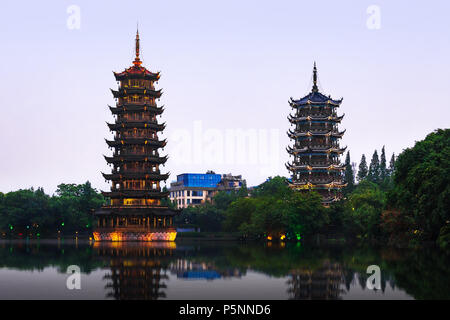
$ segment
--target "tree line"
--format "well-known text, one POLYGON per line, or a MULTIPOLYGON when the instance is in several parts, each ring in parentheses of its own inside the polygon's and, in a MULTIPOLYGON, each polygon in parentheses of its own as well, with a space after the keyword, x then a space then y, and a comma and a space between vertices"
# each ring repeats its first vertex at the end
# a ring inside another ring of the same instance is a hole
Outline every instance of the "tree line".
POLYGON ((99 208, 105 201, 102 195, 93 188, 88 180, 85 184, 59 184, 56 191, 52 196, 46 194, 42 188, 35 189, 33 188, 14 191, 4 194, 0 192, 0 232, 2 237, 17 236, 24 237, 36 237, 51 236, 69 234, 88 234, 92 228, 92 212, 99 208))
POLYGON ((384 146, 379 157, 376 149, 373 154, 369 166, 363 154, 356 173, 355 164, 350 161, 350 152, 346 154, 344 177, 348 185, 344 190, 344 199, 326 208, 322 206, 320 196, 315 192, 296 192, 289 188, 287 179, 283 177, 274 177, 252 190, 242 189, 238 192, 219 192, 212 202, 203 206, 186 208, 177 219, 177 223, 196 226, 205 231, 215 232, 219 231, 238 232, 244 237, 261 238, 279 238, 283 236, 294 240, 319 234, 341 236, 345 238, 388 243, 392 245, 415 245, 425 242, 436 242, 442 247, 450 247, 450 174, 449 170, 450 148, 450 129, 438 129, 423 140, 415 143, 414 147, 405 149, 397 158, 393 153, 388 166, 384 146))
MULTIPOLYGON (((240 234, 242 238, 287 239, 297 240, 321 234, 371 241, 381 241, 393 244, 416 244, 428 241, 438 243, 441 247, 450 248, 450 164, 450 129, 438 129, 427 136, 424 140, 416 142, 412 148, 407 148, 397 157, 393 154, 388 166, 384 146, 379 157, 376 149, 368 166, 363 154, 357 170, 350 158, 350 151, 346 155, 344 176, 347 183, 342 200, 328 207, 322 206, 320 195, 312 190, 308 192, 297 192, 289 188, 286 177, 274 177, 254 188, 243 187, 237 192, 220 192, 213 198, 213 202, 200 206, 186 208, 174 221, 178 226, 192 226, 208 232, 234 232, 240 234)), ((72 233, 89 233, 92 228, 92 213, 106 201, 101 194, 87 182, 83 184, 60 184, 53 196, 46 195, 42 188, 21 190, 0 194, 0 235, 39 236, 72 233)), ((176 206, 165 198, 163 205, 176 206)))

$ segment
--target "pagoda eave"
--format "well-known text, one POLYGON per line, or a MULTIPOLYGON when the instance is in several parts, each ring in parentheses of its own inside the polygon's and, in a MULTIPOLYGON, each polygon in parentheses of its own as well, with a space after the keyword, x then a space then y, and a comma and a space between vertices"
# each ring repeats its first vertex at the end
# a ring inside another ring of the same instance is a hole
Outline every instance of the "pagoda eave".
POLYGON ((150 104, 118 104, 117 107, 113 107, 109 106, 110 111, 114 114, 119 114, 129 112, 135 112, 150 111, 150 112, 158 115, 163 113, 164 109, 163 107, 158 107, 154 105, 150 104))
POLYGON ((116 173, 108 174, 102 173, 103 177, 107 180, 112 180, 117 181, 115 180, 130 179, 142 179, 156 181, 164 181, 168 179, 170 175, 171 174, 158 174, 141 172, 141 173, 134 172, 131 172, 127 173, 116 173))
POLYGON ((115 198, 155 198, 159 199, 166 198, 169 194, 169 192, 159 192, 143 190, 121 190, 123 191, 118 191, 102 192, 102 195, 106 197, 115 198))
POLYGON ((166 144, 166 140, 157 140, 142 138, 126 138, 122 139, 112 140, 107 140, 105 139, 109 147, 115 147, 123 145, 149 145, 157 147, 164 147, 166 144))
POLYGON ((177 209, 171 209, 165 206, 104 206, 96 212, 96 215, 127 215, 158 216, 173 216, 178 214, 181 211, 177 209))
POLYGON ((114 98, 121 98, 134 94, 140 94, 150 96, 156 98, 160 98, 162 94, 162 93, 161 89, 157 91, 150 89, 129 88, 120 88, 118 91, 116 90, 111 89, 112 95, 113 93, 114 98))
POLYGON ((167 160, 168 158, 167 156, 161 157, 150 157, 147 155, 119 155, 121 156, 116 156, 110 157, 104 156, 105 160, 109 163, 131 162, 141 161, 160 164, 164 164, 167 160))
POLYGON ((154 122, 144 121, 137 121, 135 122, 127 122, 119 123, 121 122, 110 124, 112 123, 107 123, 108 126, 110 130, 115 131, 125 128, 140 128, 138 129, 144 128, 151 129, 157 131, 163 131, 165 128, 165 123, 161 124, 158 124, 154 122))

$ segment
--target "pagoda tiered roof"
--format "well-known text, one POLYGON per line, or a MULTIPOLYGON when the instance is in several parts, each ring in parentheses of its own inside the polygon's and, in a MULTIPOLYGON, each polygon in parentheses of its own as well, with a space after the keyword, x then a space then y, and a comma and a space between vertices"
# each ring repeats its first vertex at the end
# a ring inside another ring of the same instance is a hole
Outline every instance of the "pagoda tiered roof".
POLYGON ((119 197, 128 198, 154 198, 159 199, 167 197, 169 195, 169 191, 164 192, 160 191, 143 190, 125 189, 124 190, 120 190, 107 192, 102 192, 103 196, 113 198, 121 198, 119 197))
POLYGON ((340 106, 343 99, 336 100, 319 92, 317 77, 317 68, 314 62, 313 75, 313 86, 311 92, 302 98, 297 100, 290 98, 289 104, 295 111, 295 115, 289 114, 288 119, 294 128, 288 130, 287 135, 296 142, 285 150, 294 158, 294 162, 287 162, 285 166, 292 174, 291 188, 301 190, 316 189, 322 196, 324 205, 329 203, 330 199, 340 199, 342 194, 340 189, 346 186, 342 176, 346 166, 340 163, 339 157, 348 147, 340 148, 338 141, 344 134, 346 130, 340 131, 336 128, 345 115, 337 116, 335 108, 340 106))
POLYGON ((146 144, 158 147, 163 147, 167 144, 166 139, 162 140, 158 140, 145 138, 119 138, 121 139, 113 140, 105 140, 109 147, 116 147, 122 145, 146 145, 146 144))
POLYGON ((111 91, 113 94, 114 98, 120 98, 124 97, 128 95, 137 94, 146 95, 157 98, 160 98, 162 94, 162 89, 157 90, 142 88, 119 88, 119 90, 115 90, 111 89, 111 91))
POLYGON ((148 121, 143 120, 139 121, 125 121, 114 123, 107 123, 108 126, 110 130, 118 130, 124 128, 145 128, 152 129, 156 131, 163 131, 165 128, 165 123, 159 124, 157 122, 153 121, 148 121))
POLYGON ((128 112, 134 112, 149 111, 156 114, 162 114, 164 110, 164 106, 158 107, 152 104, 144 103, 141 104, 137 103, 122 103, 124 104, 119 104, 118 103, 116 107, 113 107, 109 106, 109 108, 113 114, 118 114, 128 112))
POLYGON ((345 114, 344 114, 340 116, 308 116, 298 117, 290 115, 288 115, 288 119, 290 123, 305 122, 313 122, 311 123, 317 122, 321 123, 322 122, 329 122, 340 123, 343 118, 345 114))
POLYGON ((341 154, 345 151, 347 147, 342 148, 330 147, 312 147, 310 146, 301 148, 291 147, 290 146, 285 149, 287 150, 289 154, 304 154, 325 153, 332 153, 341 154))
POLYGON ((328 181, 320 183, 312 183, 309 181, 301 181, 292 182, 290 185, 295 188, 304 189, 325 189, 342 188, 348 185, 346 183, 342 181, 337 181, 330 178, 328 181))
POLYGON ((134 65, 121 72, 113 72, 115 77, 116 81, 122 81, 128 79, 143 79, 147 80, 158 81, 160 78, 160 72, 154 73, 151 72, 144 67, 142 66, 138 66, 134 65))
POLYGON ((147 216, 151 215, 160 216, 174 216, 177 212, 165 206, 151 206, 153 207, 145 206, 104 206, 95 213, 98 215, 108 215, 113 214, 125 216, 128 215, 142 215, 147 216))
POLYGON ((304 170, 308 171, 323 170, 336 170, 340 171, 345 169, 345 165, 342 164, 338 165, 333 164, 327 165, 318 165, 302 164, 300 165, 296 164, 292 164, 289 162, 287 163, 286 164, 286 168, 291 171, 295 171, 304 170))
POLYGON ((149 162, 158 164, 162 164, 166 162, 168 158, 167 156, 161 157, 156 157, 145 155, 120 155, 111 157, 104 156, 105 160, 109 163, 131 162, 141 161, 145 162, 149 162))
POLYGON ((294 139, 298 137, 311 136, 327 136, 342 137, 346 130, 340 132, 335 130, 319 131, 313 131, 309 130, 304 132, 294 132, 290 129, 287 133, 290 138, 294 139))
POLYGON ((108 174, 102 173, 103 177, 107 180, 129 179, 142 179, 158 181, 164 181, 168 179, 170 175, 170 173, 162 174, 156 173, 149 171, 147 172, 125 172, 108 174))
POLYGON ((319 105, 323 106, 328 105, 337 107, 342 103, 343 99, 344 98, 342 98, 338 100, 333 99, 329 96, 325 96, 325 95, 317 91, 312 91, 301 99, 295 100, 291 97, 289 103, 291 107, 295 108, 303 106, 315 105, 319 105))

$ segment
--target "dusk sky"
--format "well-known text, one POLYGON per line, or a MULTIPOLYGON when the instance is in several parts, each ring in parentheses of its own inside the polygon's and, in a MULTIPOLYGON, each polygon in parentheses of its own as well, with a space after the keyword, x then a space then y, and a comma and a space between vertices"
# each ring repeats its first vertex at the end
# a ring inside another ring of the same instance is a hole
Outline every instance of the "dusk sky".
POLYGON ((165 105, 165 111, 159 121, 166 122, 166 129, 161 137, 169 140, 162 154, 169 154, 169 159, 162 171, 171 173, 168 184, 180 173, 213 170, 217 173, 242 174, 249 186, 257 185, 270 176, 289 174, 284 165, 289 159, 286 148, 291 143, 285 132, 291 127, 287 117, 290 112, 289 98, 301 98, 311 90, 313 62, 317 63, 321 91, 335 99, 345 98, 337 114, 346 114, 339 128, 347 130, 340 144, 350 150, 352 161, 358 162, 364 152, 369 162, 374 150, 386 146, 388 162, 392 152, 399 153, 437 128, 448 128, 450 123, 450 101, 449 78, 450 72, 449 1, 224 1, 73 1, 2 1, 0 9, 1 69, 0 88, 0 138, 2 153, 0 160, 0 192, 40 186, 52 194, 59 183, 83 183, 88 179, 98 190, 110 189, 100 173, 110 171, 103 156, 112 154, 103 139, 113 139, 105 122, 114 122, 108 106, 115 103, 110 90, 118 88, 112 72, 119 72, 130 66, 134 57, 134 39, 138 22, 143 65, 153 72, 161 71, 161 79, 157 85, 164 93, 158 105, 165 105), (78 9, 80 18, 74 17, 78 9))

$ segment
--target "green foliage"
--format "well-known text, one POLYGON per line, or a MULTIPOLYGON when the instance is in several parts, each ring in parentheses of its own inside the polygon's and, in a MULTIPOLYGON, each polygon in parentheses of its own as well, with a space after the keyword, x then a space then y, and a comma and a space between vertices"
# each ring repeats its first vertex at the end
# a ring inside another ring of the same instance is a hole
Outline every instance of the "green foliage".
POLYGON ((385 193, 375 184, 366 180, 361 182, 349 197, 344 210, 344 225, 347 233, 358 237, 374 239, 381 236, 381 231, 380 227, 381 219, 381 215, 385 205, 386 200, 385 193))
POLYGON ((243 228, 248 228, 248 226, 251 222, 251 218, 252 214, 256 209, 256 200, 253 198, 241 198, 231 203, 226 212, 224 224, 224 229, 228 231, 236 231, 244 224, 243 228))
POLYGON ((328 221, 328 217, 326 209, 321 205, 321 196, 314 192, 309 192, 305 193, 292 191, 289 187, 285 178, 279 176, 270 179, 254 190, 252 194, 252 198, 241 198, 232 203, 226 212, 225 229, 230 231, 237 230, 241 231, 243 235, 254 237, 262 237, 269 235, 275 238, 285 234, 295 239, 297 235, 310 235, 321 231, 324 226, 328 221))
POLYGON ((238 192, 233 192, 220 191, 213 197, 213 203, 209 203, 199 206, 190 206, 187 208, 183 209, 180 215, 176 216, 174 221, 177 225, 182 226, 190 225, 194 226, 202 231, 209 232, 216 232, 222 230, 225 218, 225 210, 236 200, 240 197, 238 192))
POLYGON ((289 188, 287 179, 284 177, 277 176, 275 177, 268 177, 267 181, 258 186, 254 188, 251 194, 254 197, 274 196, 281 199, 284 198, 291 193, 291 189, 289 188))
MULTIPOLYGON (((169 197, 166 197, 161 199, 161 206, 165 206, 170 208, 171 209, 176 209, 177 207, 176 203, 175 201, 171 201, 169 197)), ((167 192, 168 190, 166 186, 164 186, 162 190, 162 192, 167 192)))
POLYGON ((447 222, 447 224, 443 226, 440 230, 439 237, 438 235, 437 243, 442 249, 446 249, 446 250, 450 249, 450 222, 447 222))
POLYGON ((367 177, 368 180, 375 183, 379 183, 380 181, 380 164, 377 150, 375 150, 372 157, 369 167, 369 169, 367 177))
POLYGON ((347 186, 344 190, 345 194, 349 193, 354 189, 355 179, 353 169, 351 162, 350 155, 350 151, 348 151, 346 156, 345 163, 345 171, 344 176, 346 184, 347 182, 347 186))
POLYGON ((387 178, 388 174, 385 151, 385 146, 383 146, 382 149, 380 158, 379 173, 379 181, 382 182, 387 178))
POLYGON ((450 129, 440 129, 428 135, 423 141, 416 142, 415 147, 406 149, 399 155, 395 164, 394 182, 395 186, 389 195, 389 202, 390 206, 397 208, 404 214, 411 215, 419 229, 423 234, 423 239, 436 240, 441 232, 441 228, 450 220, 450 129))
POLYGON ((364 153, 361 158, 361 160, 359 166, 358 174, 357 175, 358 181, 361 181, 366 178, 368 173, 368 169, 366 159, 364 153))
POLYGON ((104 200, 102 195, 92 188, 90 182, 83 184, 60 184, 54 196, 47 196, 41 188, 34 190, 33 188, 25 190, 21 190, 10 192, 0 197, 0 230, 7 234, 17 235, 21 233, 26 236, 31 234, 32 236, 50 234, 54 234, 60 229, 61 233, 78 231, 82 232, 90 229, 92 225, 92 220, 91 216, 92 212, 103 204, 104 200))

